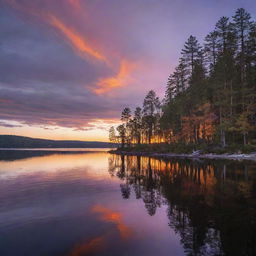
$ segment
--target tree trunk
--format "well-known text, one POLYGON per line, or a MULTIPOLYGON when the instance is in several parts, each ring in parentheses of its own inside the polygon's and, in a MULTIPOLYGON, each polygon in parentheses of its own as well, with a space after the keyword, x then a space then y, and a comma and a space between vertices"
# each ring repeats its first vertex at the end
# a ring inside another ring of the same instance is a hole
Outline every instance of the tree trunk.
POLYGON ((226 139, 225 132, 222 128, 221 131, 221 143, 223 148, 226 147, 226 139))
POLYGON ((232 119, 233 113, 233 82, 231 79, 230 88, 231 91, 230 96, 230 116, 232 119))
MULTIPOLYGON (((222 127, 220 131, 221 140, 221 144, 223 148, 226 147, 226 141, 225 132, 222 127)), ((222 125, 222 109, 221 106, 219 112, 220 112, 219 116, 220 114, 220 125, 222 125)))
POLYGON ((243 132, 243 140, 244 146, 247 145, 247 139, 246 132, 243 132))
POLYGON ((138 145, 142 144, 141 143, 141 136, 139 134, 138 139, 138 145))

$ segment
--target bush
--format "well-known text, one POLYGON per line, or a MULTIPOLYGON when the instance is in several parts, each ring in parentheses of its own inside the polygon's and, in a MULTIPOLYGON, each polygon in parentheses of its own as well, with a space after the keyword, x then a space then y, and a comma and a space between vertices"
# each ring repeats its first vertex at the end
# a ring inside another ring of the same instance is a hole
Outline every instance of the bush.
POLYGON ((245 145, 244 147, 243 145, 242 152, 245 153, 249 153, 256 152, 256 146, 254 145, 245 145))

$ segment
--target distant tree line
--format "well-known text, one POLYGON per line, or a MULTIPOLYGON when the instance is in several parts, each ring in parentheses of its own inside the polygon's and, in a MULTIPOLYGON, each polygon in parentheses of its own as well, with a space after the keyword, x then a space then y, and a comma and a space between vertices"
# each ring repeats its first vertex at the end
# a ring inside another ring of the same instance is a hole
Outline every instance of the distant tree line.
POLYGON ((142 108, 137 107, 133 114, 130 108, 126 108, 122 111, 121 118, 122 124, 115 128, 111 127, 109 137, 111 142, 119 142, 123 147, 137 144, 164 143, 219 143, 224 147, 228 144, 255 144, 256 136, 256 23, 248 12, 242 8, 238 8, 231 20, 227 17, 221 17, 215 26, 214 30, 205 37, 204 44, 200 45, 195 36, 191 35, 185 43, 177 66, 169 76, 164 99, 160 101, 155 92, 151 90, 145 97, 142 108))

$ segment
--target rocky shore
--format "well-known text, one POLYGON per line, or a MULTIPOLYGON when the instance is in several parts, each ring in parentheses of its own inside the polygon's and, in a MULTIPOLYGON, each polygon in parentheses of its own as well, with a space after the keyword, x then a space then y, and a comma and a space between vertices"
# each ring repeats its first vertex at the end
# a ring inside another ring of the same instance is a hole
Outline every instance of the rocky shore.
POLYGON ((207 154, 203 154, 197 151, 190 154, 185 154, 167 153, 147 152, 142 152, 115 150, 111 150, 110 153, 122 155, 141 156, 155 157, 172 158, 179 158, 200 159, 212 159, 235 160, 240 161, 245 160, 256 161, 256 152, 255 152, 248 154, 213 154, 211 153, 207 154))

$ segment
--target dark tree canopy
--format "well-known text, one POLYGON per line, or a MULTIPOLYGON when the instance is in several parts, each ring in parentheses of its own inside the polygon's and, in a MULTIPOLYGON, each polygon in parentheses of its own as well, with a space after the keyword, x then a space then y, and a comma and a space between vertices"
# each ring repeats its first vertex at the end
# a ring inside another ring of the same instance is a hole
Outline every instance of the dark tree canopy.
MULTIPOLYGON (((232 18, 223 16, 217 22, 213 30, 207 34, 202 47, 195 36, 190 35, 184 45, 179 62, 167 79, 167 85, 164 100, 161 102, 153 90, 149 91, 144 99, 142 108, 137 108, 132 117, 130 108, 125 108, 121 115, 126 145, 161 143, 180 143, 198 145, 205 144, 225 147, 229 145, 251 145, 256 149, 256 24, 246 10, 238 8, 232 18)), ((119 136, 121 139, 123 134, 119 132, 119 136)))

